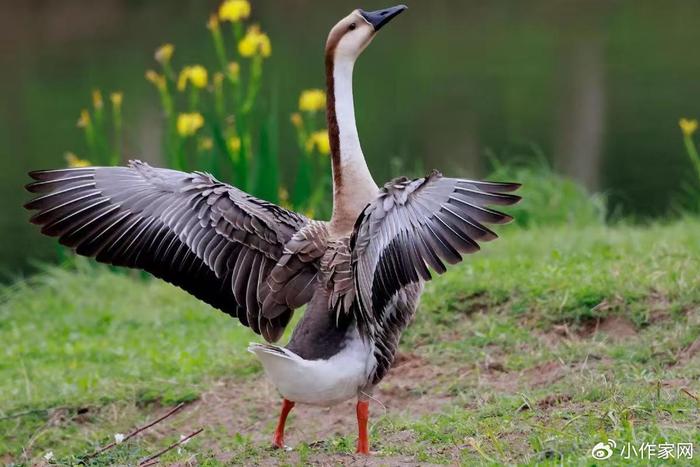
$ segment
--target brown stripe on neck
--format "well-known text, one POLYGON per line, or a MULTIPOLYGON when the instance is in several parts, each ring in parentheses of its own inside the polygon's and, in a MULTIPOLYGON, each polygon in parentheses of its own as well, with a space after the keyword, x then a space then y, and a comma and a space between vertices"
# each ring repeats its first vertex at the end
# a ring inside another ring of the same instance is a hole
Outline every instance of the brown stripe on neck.
POLYGON ((327 121, 332 161, 334 184, 334 193, 342 184, 342 179, 340 159, 340 151, 339 128, 336 111, 335 87, 334 74, 334 58, 336 47, 343 34, 333 34, 333 31, 326 44, 325 61, 326 84, 327 96, 327 121))

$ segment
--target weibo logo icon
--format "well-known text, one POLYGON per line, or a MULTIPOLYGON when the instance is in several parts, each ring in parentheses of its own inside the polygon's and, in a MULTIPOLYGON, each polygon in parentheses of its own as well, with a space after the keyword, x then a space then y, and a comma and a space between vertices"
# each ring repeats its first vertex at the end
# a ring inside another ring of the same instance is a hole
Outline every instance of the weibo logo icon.
POLYGON ((617 446, 615 441, 611 439, 608 439, 607 443, 600 442, 595 445, 592 449, 591 454, 594 459, 601 460, 605 460, 610 458, 613 454, 613 449, 617 446))

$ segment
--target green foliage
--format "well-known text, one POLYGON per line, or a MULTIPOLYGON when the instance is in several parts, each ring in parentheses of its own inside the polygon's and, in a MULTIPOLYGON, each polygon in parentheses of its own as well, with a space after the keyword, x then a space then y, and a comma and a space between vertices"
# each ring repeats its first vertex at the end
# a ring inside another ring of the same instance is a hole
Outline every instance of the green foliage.
POLYGON ((295 128, 300 157, 291 200, 293 205, 307 213, 310 217, 329 218, 332 210, 331 172, 329 136, 327 130, 317 130, 322 127, 326 100, 325 93, 319 89, 303 90, 299 100, 299 108, 300 112, 292 114, 291 121, 295 128))
POLYGON ((692 166, 693 166, 696 177, 695 183, 683 185, 681 197, 677 204, 677 211, 696 214, 700 213, 700 156, 694 139, 694 135, 697 131, 698 127, 698 121, 693 119, 687 119, 683 118, 678 122, 683 135, 683 140, 685 149, 692 166))
MULTIPOLYGON (((325 94, 319 90, 305 91, 300 100, 301 114, 295 114, 292 120, 298 133, 300 158, 293 184, 292 205, 288 192, 281 184, 279 162, 279 115, 276 96, 264 89, 265 62, 272 52, 271 39, 255 25, 245 25, 250 13, 249 2, 243 0, 233 2, 225 1, 217 14, 212 15, 207 25, 211 36, 213 56, 202 60, 208 67, 198 64, 181 66, 179 73, 175 68, 175 46, 167 42, 155 51, 159 69, 146 71, 146 79, 152 83, 159 95, 163 118, 162 159, 169 168, 185 171, 204 170, 255 196, 301 210, 311 215, 326 215, 330 213, 328 174, 330 170, 326 129, 320 110, 325 109, 325 94), (229 15, 231 5, 237 8, 245 3, 248 14, 229 15), (310 103, 303 97, 311 91, 323 100, 320 106, 318 99, 310 103)), ((124 162, 122 153, 123 129, 121 110, 123 95, 119 93, 110 94, 112 113, 107 115, 101 92, 94 90, 92 109, 82 109, 78 125, 84 132, 86 147, 84 160, 69 152, 66 157, 70 166, 101 165, 116 165, 124 162)))
POLYGON ((95 89, 92 94, 92 112, 86 109, 81 111, 77 126, 84 131, 85 140, 89 161, 80 158, 72 152, 67 152, 65 156, 68 165, 78 167, 91 164, 106 165, 115 165, 120 162, 122 155, 123 126, 122 117, 122 110, 123 94, 119 92, 110 93, 110 104, 111 112, 107 112, 101 91, 95 89))
POLYGON ((653 290, 663 291, 677 307, 684 308, 700 301, 700 290, 693 285, 700 276, 700 246, 696 233, 700 225, 696 218, 670 225, 654 225, 642 228, 621 225, 613 228, 601 225, 584 227, 547 226, 523 230, 518 230, 508 226, 500 229, 501 239, 485 245, 483 251, 469 258, 451 273, 428 285, 427 291, 438 286, 440 293, 428 293, 422 301, 423 306, 445 319, 448 327, 455 315, 454 309, 495 309, 505 304, 516 313, 524 315, 536 310, 544 310, 535 314, 540 327, 558 323, 582 324, 610 314, 621 313, 639 325, 649 325, 653 308, 648 300, 653 290))
POLYGON ((604 196, 600 194, 589 194, 581 185, 570 179, 554 173, 547 163, 541 157, 538 162, 505 165, 492 158, 493 170, 487 178, 491 180, 502 181, 516 181, 523 184, 517 195, 523 196, 523 202, 504 210, 514 216, 516 225, 527 227, 561 224, 573 226, 601 225, 605 222, 606 212, 606 201, 604 196))
POLYGON ((681 119, 679 123, 683 134, 684 143, 688 157, 695 170, 699 182, 700 180, 700 156, 693 138, 693 136, 696 132, 698 127, 698 121, 696 120, 681 119))

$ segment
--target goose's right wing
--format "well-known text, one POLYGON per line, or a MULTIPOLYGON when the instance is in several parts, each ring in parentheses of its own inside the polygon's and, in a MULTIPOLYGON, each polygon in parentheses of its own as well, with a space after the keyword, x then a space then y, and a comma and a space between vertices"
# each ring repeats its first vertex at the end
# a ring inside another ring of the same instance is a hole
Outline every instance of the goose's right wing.
MULTIPOLYGON (((26 187, 30 192, 41 194, 25 206, 37 211, 30 220, 42 227, 42 233, 59 238, 61 243, 75 249, 78 254, 96 258, 100 262, 141 269, 180 287, 213 306, 235 317, 268 340, 275 341, 281 336, 294 308, 310 297, 309 293, 297 290, 281 290, 279 299, 270 301, 279 310, 273 319, 266 318, 262 311, 264 301, 271 293, 268 276, 283 255, 285 244, 309 222, 305 217, 249 195, 202 173, 184 173, 172 170, 153 168, 141 162, 132 162, 129 167, 95 167, 34 172, 30 174, 36 181, 26 187), (286 301, 285 291, 295 298, 286 301)), ((295 283, 306 284, 316 273, 315 266, 311 263, 298 266, 294 273, 295 283)))
POLYGON ((430 269, 441 274, 446 271, 445 263, 456 264, 462 260, 462 255, 479 251, 478 241, 489 241, 497 238, 496 234, 482 224, 499 224, 510 222, 511 216, 488 208, 487 205, 512 205, 521 198, 507 193, 517 189, 521 185, 513 183, 500 183, 444 178, 436 171, 427 177, 413 180, 398 179, 386 184, 375 201, 367 206, 357 220, 351 243, 355 301, 354 312, 363 333, 375 342, 379 371, 386 371, 391 363, 392 349, 382 346, 395 345, 390 337, 401 331, 412 315, 420 284, 431 279, 430 269))

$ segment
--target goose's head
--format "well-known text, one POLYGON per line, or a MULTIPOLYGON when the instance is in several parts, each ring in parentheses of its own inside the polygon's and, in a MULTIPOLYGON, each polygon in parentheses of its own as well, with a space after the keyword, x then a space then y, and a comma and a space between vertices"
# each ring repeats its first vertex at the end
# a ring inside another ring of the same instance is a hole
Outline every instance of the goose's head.
POLYGON ((355 60, 369 44, 380 29, 395 17, 408 8, 404 4, 393 7, 370 12, 359 9, 355 10, 335 25, 329 34, 326 46, 326 53, 329 58, 355 60))

